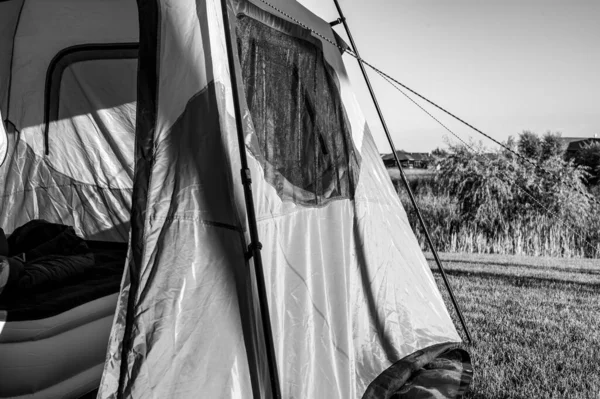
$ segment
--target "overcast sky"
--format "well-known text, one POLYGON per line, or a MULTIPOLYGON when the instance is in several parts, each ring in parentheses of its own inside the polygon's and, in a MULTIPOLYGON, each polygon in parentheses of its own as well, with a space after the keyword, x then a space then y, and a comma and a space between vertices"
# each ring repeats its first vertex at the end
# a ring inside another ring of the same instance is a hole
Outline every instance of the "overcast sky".
MULTIPOLYGON (((560 130, 564 136, 600 136, 600 0, 339 0, 362 57, 413 89, 428 97, 501 141, 526 129, 541 133, 560 130)), ((372 80, 397 147, 410 151, 430 151, 438 146, 444 146, 444 137, 448 133, 375 74, 370 73, 372 80)), ((346 54, 344 58, 357 94, 381 152, 390 152, 355 61, 346 54)), ((307 7, 326 20, 335 20, 337 16, 333 0, 299 0, 307 7)), ((479 140, 479 135, 434 112, 463 138, 473 137, 479 140)), ((341 34, 344 28, 340 25, 335 30, 341 34)))

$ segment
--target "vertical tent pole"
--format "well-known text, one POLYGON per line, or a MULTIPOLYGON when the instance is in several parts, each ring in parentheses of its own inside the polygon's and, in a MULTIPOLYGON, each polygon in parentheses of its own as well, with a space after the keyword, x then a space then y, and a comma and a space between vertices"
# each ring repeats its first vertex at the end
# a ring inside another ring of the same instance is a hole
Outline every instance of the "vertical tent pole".
POLYGON ((227 5, 230 0, 221 0, 226 44, 228 56, 228 62, 231 80, 236 123, 241 163, 241 175, 244 191, 249 229, 251 243, 248 249, 249 255, 253 257, 260 305, 262 323, 267 355, 272 394, 275 399, 280 399, 281 395, 273 336, 271 325, 268 301, 266 290, 261 252, 262 245, 259 241, 256 218, 251 185, 251 174, 248 165, 240 105, 240 97, 237 72, 233 50, 233 41, 227 5))
POLYGON ((391 148, 394 159, 398 167, 402 180, 409 195, 411 201, 414 207, 423 230, 438 267, 441 273, 442 277, 466 335, 469 343, 473 342, 465 320, 462 313, 449 282, 441 261, 429 233, 419 208, 402 167, 395 148, 394 144, 375 94, 364 66, 341 8, 337 0, 334 0, 340 18, 330 25, 336 25, 341 22, 344 26, 346 32, 351 43, 352 49, 356 56, 362 73, 365 80, 374 104, 391 148))

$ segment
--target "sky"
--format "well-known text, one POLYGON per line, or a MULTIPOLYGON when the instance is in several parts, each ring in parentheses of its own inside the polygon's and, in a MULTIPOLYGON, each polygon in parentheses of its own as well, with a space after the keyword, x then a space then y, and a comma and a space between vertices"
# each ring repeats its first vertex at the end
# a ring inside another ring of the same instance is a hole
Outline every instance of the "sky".
MULTIPOLYGON (((362 58, 368 61, 409 87, 435 102, 500 141, 526 130, 542 134, 548 131, 561 132, 564 137, 600 137, 600 0, 339 0, 362 58)), ((370 77, 397 148, 412 152, 427 152, 457 140, 375 73, 369 72, 370 77)), ((343 56, 353 86, 381 153, 391 152, 356 61, 348 55, 343 56)), ((494 147, 492 142, 427 106, 426 108, 463 139, 481 140, 489 149, 494 147)), ((326 21, 335 20, 338 16, 332 0, 298 0, 326 21)), ((334 29, 346 38, 341 24, 334 29)))

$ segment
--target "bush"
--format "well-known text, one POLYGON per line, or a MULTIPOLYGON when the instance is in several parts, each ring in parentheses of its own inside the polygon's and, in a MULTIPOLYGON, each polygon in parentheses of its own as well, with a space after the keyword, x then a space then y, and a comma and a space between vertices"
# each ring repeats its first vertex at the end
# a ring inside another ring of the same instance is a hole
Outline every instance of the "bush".
POLYGON ((585 145, 576 153, 574 160, 577 164, 583 166, 587 168, 590 175, 588 180, 588 184, 592 186, 597 186, 600 182, 600 142, 592 142, 585 145))
MULTIPOLYGON (((449 146, 448 155, 439 162, 439 171, 431 177, 418 181, 411 181, 411 186, 439 249, 443 251, 452 251, 560 256, 599 256, 600 244, 600 212, 584 184, 589 175, 585 168, 563 159, 564 149, 555 134, 548 134, 541 140, 531 133, 520 135, 518 142, 508 142, 522 154, 538 155, 531 160, 549 173, 542 176, 534 165, 523 163, 507 151, 486 152, 482 145, 470 144, 476 148, 476 153, 461 145, 449 146)), ((424 246, 425 242, 415 213, 402 187, 401 197, 415 231, 424 246)))

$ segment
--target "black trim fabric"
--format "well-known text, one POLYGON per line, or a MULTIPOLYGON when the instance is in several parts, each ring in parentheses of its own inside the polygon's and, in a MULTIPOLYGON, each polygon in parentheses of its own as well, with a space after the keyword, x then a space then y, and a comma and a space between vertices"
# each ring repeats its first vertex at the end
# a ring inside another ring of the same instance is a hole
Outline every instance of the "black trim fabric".
POLYGON ((406 399, 415 397, 415 392, 419 392, 418 397, 423 398, 430 396, 423 396, 423 392, 432 391, 438 391, 444 393, 448 399, 459 398, 465 394, 473 378, 473 370, 469 354, 457 343, 441 343, 424 348, 401 359, 390 366, 371 382, 363 395, 361 399, 406 399), (437 385, 432 387, 431 378, 426 378, 426 386, 420 385, 419 374, 432 370, 442 370, 444 362, 453 366, 450 372, 454 377, 460 372, 459 378, 446 378, 437 385))
POLYGON ((46 76, 44 99, 44 128, 45 154, 49 155, 49 130, 50 122, 58 119, 60 85, 63 72, 69 66, 78 62, 97 60, 137 59, 138 55, 139 43, 103 43, 101 44, 86 44, 73 46, 63 49, 54 56, 49 65, 46 76))
POLYGON ((339 50, 342 55, 348 50, 350 49, 350 47, 339 35, 336 31, 332 29, 333 34, 339 50))
POLYGON ((161 28, 160 5, 158 0, 138 0, 139 32, 138 74, 135 147, 136 155, 132 201, 131 224, 131 255, 129 265, 130 289, 128 294, 126 320, 122 344, 119 383, 117 391, 117 398, 129 397, 126 391, 126 381, 128 377, 128 357, 132 344, 132 333, 134 318, 135 300, 138 294, 142 260, 145 249, 144 235, 145 231, 145 217, 148 205, 148 193, 154 161, 154 145, 158 107, 159 67, 160 59, 160 36, 161 28))
POLYGON ((17 131, 16 128, 15 124, 10 121, 10 120, 7 119, 3 121, 6 133, 13 133, 17 131))

